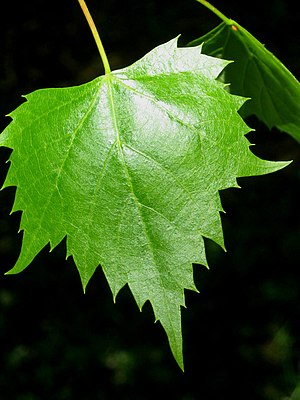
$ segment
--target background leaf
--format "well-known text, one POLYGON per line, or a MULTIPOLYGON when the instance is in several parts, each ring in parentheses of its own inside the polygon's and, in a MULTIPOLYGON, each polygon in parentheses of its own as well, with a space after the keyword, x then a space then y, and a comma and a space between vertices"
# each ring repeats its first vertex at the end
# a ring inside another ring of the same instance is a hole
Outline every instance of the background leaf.
POLYGON ((102 76, 87 84, 73 88, 39 90, 27 96, 27 101, 11 114, 13 120, 0 137, 0 144, 13 149, 10 168, 4 186, 18 186, 13 211, 22 210, 21 228, 24 232, 21 254, 10 274, 22 271, 49 241, 52 250, 67 235, 67 254, 73 257, 79 271, 84 289, 99 264, 103 269, 114 297, 127 282, 140 309, 148 299, 151 303, 156 319, 160 321, 167 333, 172 351, 179 365, 183 369, 180 309, 184 304, 184 289, 196 290, 192 274, 192 263, 206 264, 206 260, 203 237, 207 237, 224 247, 219 211, 222 210, 218 190, 237 186, 236 177, 268 173, 279 169, 288 164, 264 161, 250 153, 249 143, 244 136, 249 130, 237 112, 244 100, 228 93, 216 78, 228 62, 200 54, 200 48, 177 48, 175 39, 155 49, 130 67, 102 76))
POLYGON ((243 117, 254 114, 270 128, 275 127, 289 134, 300 143, 300 84, 288 69, 262 44, 245 29, 234 21, 230 19, 230 23, 223 22, 210 32, 189 44, 191 46, 203 43, 203 53, 234 61, 224 70, 225 81, 230 83, 230 92, 250 98, 240 110, 243 117))

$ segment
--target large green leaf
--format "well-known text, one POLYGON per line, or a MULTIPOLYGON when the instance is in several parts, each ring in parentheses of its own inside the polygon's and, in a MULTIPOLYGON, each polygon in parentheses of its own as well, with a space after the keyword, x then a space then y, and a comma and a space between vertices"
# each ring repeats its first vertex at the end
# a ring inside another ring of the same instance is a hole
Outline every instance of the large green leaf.
POLYGON ((10 114, 13 120, 0 137, 0 145, 12 148, 11 165, 4 186, 17 186, 13 211, 22 210, 21 228, 24 232, 20 257, 10 273, 17 273, 26 268, 43 247, 50 242, 51 250, 67 236, 67 254, 73 257, 85 288, 98 265, 102 266, 114 296, 127 283, 141 309, 148 299, 152 304, 156 319, 160 321, 167 333, 172 351, 179 365, 183 368, 180 308, 184 305, 184 288, 196 290, 193 280, 192 262, 207 265, 203 237, 208 237, 223 246, 223 237, 219 212, 221 208, 218 190, 236 186, 236 177, 268 173, 283 167, 287 163, 277 163, 260 160, 249 151, 249 143, 244 136, 249 130, 237 112, 244 100, 228 93, 216 78, 228 62, 203 55, 200 48, 177 48, 176 39, 158 47, 130 67, 100 77, 91 82, 78 87, 39 90, 26 96, 27 101, 10 114))
POLYGON ((203 43, 203 53, 233 61, 225 70, 225 81, 229 83, 231 93, 251 98, 240 110, 243 117, 254 114, 270 128, 276 127, 280 130, 288 133, 300 143, 300 83, 284 65, 254 37, 245 29, 233 20, 223 22, 210 32, 189 44, 191 46, 203 43))

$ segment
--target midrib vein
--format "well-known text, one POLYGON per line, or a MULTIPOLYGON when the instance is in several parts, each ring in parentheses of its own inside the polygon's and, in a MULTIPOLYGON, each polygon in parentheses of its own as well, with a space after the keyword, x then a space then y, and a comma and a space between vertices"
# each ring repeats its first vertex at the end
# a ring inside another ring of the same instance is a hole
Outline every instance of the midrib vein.
MULTIPOLYGON (((111 83, 109 79, 108 84, 110 101, 111 107, 111 111, 114 128, 117 136, 117 144, 123 167, 127 182, 129 188, 137 210, 139 215, 139 218, 142 224, 144 235, 146 237, 153 261, 154 261, 155 265, 159 265, 159 261, 157 263, 155 254, 149 234, 147 230, 146 224, 143 217, 142 210, 141 211, 142 206, 134 192, 133 184, 127 167, 122 145, 122 141, 120 135, 120 131, 117 119, 116 111, 111 83)), ((163 282, 161 281, 161 282, 163 286, 163 282)))

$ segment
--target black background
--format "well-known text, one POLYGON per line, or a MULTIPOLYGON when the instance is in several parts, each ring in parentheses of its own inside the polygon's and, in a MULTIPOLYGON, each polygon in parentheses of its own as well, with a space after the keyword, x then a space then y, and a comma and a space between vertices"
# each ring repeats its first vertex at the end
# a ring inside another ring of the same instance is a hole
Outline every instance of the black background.
MULTIPOLYGON (((222 216, 227 253, 210 241, 206 242, 210 272, 202 266, 194 266, 195 282, 201 294, 186 291, 187 309, 182 310, 184 345, 185 374, 181 372, 171 355, 165 334, 159 324, 155 324, 151 307, 147 302, 141 314, 127 287, 121 290, 115 305, 102 271, 98 268, 87 288, 87 293, 83 294, 78 274, 72 260, 65 261, 65 243, 60 244, 51 254, 45 248, 27 270, 18 275, 4 276, 18 258, 22 236, 18 232, 20 213, 9 214, 13 204, 14 188, 5 189, 0 196, 0 400, 136 399, 145 400, 161 396, 178 400, 252 399, 282 400, 291 395, 300 380, 300 328, 298 323, 300 315, 299 245, 300 223, 298 192, 300 181, 300 146, 289 136, 274 129, 270 132, 253 117, 246 122, 257 130, 248 137, 255 144, 254 152, 264 158, 275 160, 295 160, 288 168, 267 176, 239 179, 242 189, 232 189, 221 192, 223 206, 226 211, 222 216)), ((95 44, 77 1, 57 0, 47 2, 30 0, 21 3, 9 2, 0 9, 0 130, 10 122, 5 116, 22 102, 21 96, 39 88, 77 85, 89 81, 103 72, 95 44)), ((97 25, 113 69, 127 66, 156 46, 180 34, 183 44, 204 34, 219 23, 218 18, 193 0, 149 1, 88 0, 88 5, 97 25)), ((281 0, 241 2, 215 0, 214 5, 247 29, 262 42, 299 78, 300 74, 299 45, 300 14, 294 9, 294 2, 281 0)), ((8 151, 1 148, 1 185, 7 170, 8 151)))

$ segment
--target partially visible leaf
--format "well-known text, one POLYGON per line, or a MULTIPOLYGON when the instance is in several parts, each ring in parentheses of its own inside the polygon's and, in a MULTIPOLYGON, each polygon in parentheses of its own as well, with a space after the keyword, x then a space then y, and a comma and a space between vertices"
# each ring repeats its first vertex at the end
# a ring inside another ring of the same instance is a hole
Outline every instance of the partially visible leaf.
POLYGON ((13 211, 22 210, 21 228, 24 232, 21 254, 11 273, 18 273, 28 266, 41 249, 49 243, 52 250, 67 236, 67 254, 73 257, 85 288, 98 265, 102 266, 114 296, 128 283, 140 309, 148 299, 152 304, 156 319, 160 320, 167 333, 172 351, 179 365, 183 368, 180 308, 184 305, 184 288, 196 290, 193 280, 192 262, 207 265, 203 237, 208 237, 224 247, 220 215, 221 205, 218 190, 236 186, 236 177, 268 173, 279 169, 288 164, 263 161, 250 152, 249 143, 244 136, 249 130, 237 111, 245 100, 230 94, 216 78, 228 62, 201 54, 201 48, 177 48, 177 39, 158 47, 130 67, 100 77, 82 86, 68 88, 39 90, 26 96, 27 101, 11 114, 13 120, 0 137, 0 145, 12 148, 11 165, 4 186, 17 186, 13 211))
POLYGON ((189 44, 189 47, 203 43, 203 53, 233 61, 225 70, 225 81, 230 83, 230 89, 231 93, 250 98, 240 110, 243 117, 254 114, 270 128, 275 127, 289 134, 300 143, 300 83, 284 65, 254 37, 245 29, 234 21, 229 19, 229 23, 223 22, 210 32, 189 44))

